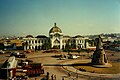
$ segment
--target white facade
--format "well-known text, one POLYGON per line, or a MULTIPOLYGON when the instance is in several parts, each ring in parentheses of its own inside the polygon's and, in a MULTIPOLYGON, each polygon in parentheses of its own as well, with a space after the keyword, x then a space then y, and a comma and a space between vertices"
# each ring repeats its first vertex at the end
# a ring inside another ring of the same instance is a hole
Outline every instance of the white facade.
POLYGON ((55 48, 56 47, 60 49, 64 49, 66 45, 67 42, 69 41, 70 46, 73 46, 73 44, 75 49, 79 47, 78 46, 81 48, 85 48, 85 38, 81 36, 69 37, 71 36, 64 36, 61 29, 55 25, 57 24, 55 22, 54 27, 52 27, 49 33, 50 38, 52 46, 50 47, 55 48))
POLYGON ((66 43, 69 41, 70 46, 72 46, 76 49, 77 49, 79 45, 80 48, 85 48, 86 42, 85 43, 85 38, 81 36, 77 35, 79 36, 72 37, 68 36, 64 36, 61 29, 60 28, 56 26, 56 22, 53 27, 50 29, 49 34, 49 38, 34 38, 32 37, 24 38, 24 44, 25 42, 24 49, 24 50, 31 49, 35 50, 39 50, 43 48, 41 47, 50 40, 48 39, 50 39, 51 48, 61 49, 65 49, 66 43))
POLYGON ((55 26, 51 28, 49 32, 49 35, 51 43, 51 48, 57 48, 62 49, 62 42, 63 36, 62 32, 60 28, 56 26, 56 22, 54 25, 55 26))
POLYGON ((31 38, 23 38, 25 45, 24 46, 24 50, 28 50, 29 49, 34 50, 38 50, 42 49, 43 44, 44 44, 48 42, 48 39, 46 38, 33 38, 29 37, 31 38))
POLYGON ((60 33, 50 33, 51 46, 52 48, 56 48, 54 47, 62 49, 62 43, 63 35, 60 33))

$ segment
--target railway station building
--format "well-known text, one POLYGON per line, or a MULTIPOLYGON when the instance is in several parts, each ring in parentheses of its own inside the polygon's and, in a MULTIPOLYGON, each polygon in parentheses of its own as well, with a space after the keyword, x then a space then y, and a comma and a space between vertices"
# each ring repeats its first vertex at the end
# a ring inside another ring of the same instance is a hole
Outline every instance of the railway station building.
POLYGON ((49 31, 49 37, 48 37, 44 35, 39 35, 36 37, 31 36, 33 35, 27 35, 24 39, 23 37, 24 45, 24 50, 32 49, 33 50, 39 50, 44 49, 42 48, 46 45, 48 46, 50 43, 50 47, 54 49, 65 49, 66 44, 69 44, 72 48, 77 49, 79 47, 83 49, 84 49, 88 46, 85 45, 87 45, 85 41, 86 39, 85 37, 78 35, 77 35, 73 37, 64 35, 62 31, 56 24, 55 22, 54 25, 49 31))

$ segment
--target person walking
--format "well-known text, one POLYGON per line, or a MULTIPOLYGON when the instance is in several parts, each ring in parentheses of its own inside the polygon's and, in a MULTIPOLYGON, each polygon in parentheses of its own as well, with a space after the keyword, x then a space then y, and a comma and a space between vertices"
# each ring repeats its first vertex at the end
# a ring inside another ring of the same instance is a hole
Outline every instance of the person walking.
POLYGON ((69 72, 68 74, 69 78, 71 75, 69 72))
POLYGON ((77 72, 76 77, 77 79, 79 75, 79 74, 77 72))
POLYGON ((54 80, 56 80, 56 75, 54 75, 54 80))
POLYGON ((49 73, 48 71, 46 76, 47 80, 49 80, 49 73))
POLYGON ((64 80, 64 77, 62 77, 62 80, 64 80))
POLYGON ((53 73, 51 76, 51 80, 55 79, 54 78, 53 79, 54 75, 53 73))

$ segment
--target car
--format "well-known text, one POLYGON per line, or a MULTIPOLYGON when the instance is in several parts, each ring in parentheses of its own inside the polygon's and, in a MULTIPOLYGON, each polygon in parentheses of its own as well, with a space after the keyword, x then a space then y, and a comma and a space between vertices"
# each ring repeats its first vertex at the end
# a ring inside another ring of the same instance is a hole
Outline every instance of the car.
POLYGON ((0 54, 4 54, 6 52, 1 50, 0 49, 0 54))
POLYGON ((67 58, 61 58, 60 56, 59 60, 65 60, 67 58))
POLYGON ((27 56, 23 53, 18 52, 14 52, 10 54, 10 56, 14 56, 18 58, 27 58, 27 56))
POLYGON ((74 55, 70 55, 72 54, 68 55, 68 59, 75 59, 79 57, 81 56, 74 55))

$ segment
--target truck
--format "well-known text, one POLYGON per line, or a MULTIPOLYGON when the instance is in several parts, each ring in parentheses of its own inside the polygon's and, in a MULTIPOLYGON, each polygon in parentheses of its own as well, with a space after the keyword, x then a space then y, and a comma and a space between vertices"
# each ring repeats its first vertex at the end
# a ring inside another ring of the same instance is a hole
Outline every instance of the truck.
POLYGON ((25 72, 27 76, 31 77, 36 76, 41 76, 39 75, 44 74, 44 70, 43 65, 42 63, 36 63, 32 62, 22 61, 21 67, 22 65, 23 72, 25 72))
POLYGON ((44 69, 41 63, 34 63, 30 64, 30 65, 26 67, 27 70, 27 74, 30 78, 30 76, 40 76, 40 74, 44 74, 44 69))

